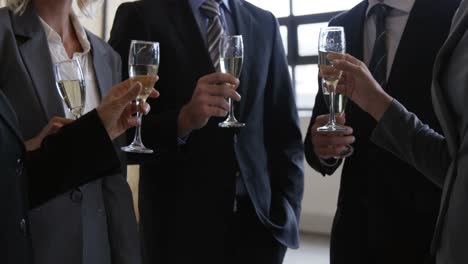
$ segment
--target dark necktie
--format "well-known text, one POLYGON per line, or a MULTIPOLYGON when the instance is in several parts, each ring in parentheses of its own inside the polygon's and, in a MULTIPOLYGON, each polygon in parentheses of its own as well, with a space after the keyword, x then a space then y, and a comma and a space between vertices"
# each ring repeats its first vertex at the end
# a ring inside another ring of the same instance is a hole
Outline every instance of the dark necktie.
POLYGON ((386 34, 386 18, 390 8, 386 5, 381 3, 376 5, 370 10, 369 15, 375 15, 376 25, 376 37, 373 50, 371 59, 369 65, 369 69, 376 81, 384 88, 385 88, 387 80, 387 55, 386 34))
POLYGON ((219 47, 222 35, 224 34, 224 30, 221 21, 220 4, 221 0, 206 0, 200 8, 202 13, 209 19, 209 23, 207 31, 207 40, 208 52, 215 68, 215 69, 219 70, 220 54, 219 47))

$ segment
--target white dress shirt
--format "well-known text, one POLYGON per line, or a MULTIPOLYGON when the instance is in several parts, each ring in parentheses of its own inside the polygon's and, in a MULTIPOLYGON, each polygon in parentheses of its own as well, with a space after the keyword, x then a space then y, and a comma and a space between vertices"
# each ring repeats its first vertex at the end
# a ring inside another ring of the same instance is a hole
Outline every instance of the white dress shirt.
MULTIPOLYGON (((73 58, 69 58, 59 34, 55 31, 41 18, 40 19, 46 34, 52 62, 54 64, 61 61, 73 59, 78 59, 82 67, 84 77, 86 85, 86 96, 85 105, 83 113, 84 114, 92 110, 98 106, 100 101, 100 94, 97 87, 97 82, 95 76, 93 61, 91 54, 91 46, 84 28, 79 21, 76 15, 72 11, 70 18, 80 44, 84 52, 77 52, 73 54, 73 58)), ((68 110, 68 109, 64 103, 63 105, 66 118, 74 119, 74 117, 68 110)))
POLYGON ((386 18, 387 50, 387 77, 389 76, 398 47, 405 28, 412 8, 414 4, 415 0, 385 0, 381 1, 377 0, 369 0, 369 5, 366 14, 367 17, 364 24, 364 40, 363 44, 364 58, 364 62, 369 66, 376 36, 376 21, 374 15, 368 17, 369 11, 377 4, 382 3, 392 8, 391 9, 386 18))

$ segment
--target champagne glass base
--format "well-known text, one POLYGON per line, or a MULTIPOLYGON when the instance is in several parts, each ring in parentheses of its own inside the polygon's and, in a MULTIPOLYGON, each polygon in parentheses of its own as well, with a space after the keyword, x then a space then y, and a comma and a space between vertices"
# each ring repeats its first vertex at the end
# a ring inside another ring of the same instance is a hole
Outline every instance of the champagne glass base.
POLYGON ((335 124, 327 124, 327 125, 320 127, 317 128, 317 131, 320 132, 345 132, 347 129, 345 127, 335 124))
POLYGON ((128 145, 130 146, 122 147, 121 150, 125 152, 135 153, 146 154, 151 154, 155 152, 151 149, 147 148, 143 145, 140 145, 132 143, 132 144, 128 145))
POLYGON ((245 123, 243 123, 236 121, 225 121, 217 125, 221 128, 240 128, 245 127, 245 123))

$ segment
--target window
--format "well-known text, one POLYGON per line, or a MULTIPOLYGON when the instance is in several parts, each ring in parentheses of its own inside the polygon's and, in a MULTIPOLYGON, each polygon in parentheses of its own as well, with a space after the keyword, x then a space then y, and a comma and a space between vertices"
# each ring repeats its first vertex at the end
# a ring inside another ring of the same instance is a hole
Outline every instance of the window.
POLYGON ((266 10, 268 10, 273 13, 276 17, 284 17, 289 16, 290 12, 290 0, 248 0, 248 2, 250 2, 255 5, 266 10))
POLYGON ((313 3, 309 0, 292 0, 292 7, 294 16, 304 15, 324 13, 350 9, 362 0, 330 0, 322 1, 313 3))
POLYGON ((352 8, 362 0, 332 0, 322 1, 300 0, 246 0, 259 7, 272 12, 277 17, 280 24, 280 31, 288 58, 290 72, 294 85, 297 105, 299 110, 310 112, 313 107, 318 89, 318 82, 317 80, 318 68, 317 64, 318 60, 318 36, 320 28, 327 26, 329 20, 343 11, 352 8))

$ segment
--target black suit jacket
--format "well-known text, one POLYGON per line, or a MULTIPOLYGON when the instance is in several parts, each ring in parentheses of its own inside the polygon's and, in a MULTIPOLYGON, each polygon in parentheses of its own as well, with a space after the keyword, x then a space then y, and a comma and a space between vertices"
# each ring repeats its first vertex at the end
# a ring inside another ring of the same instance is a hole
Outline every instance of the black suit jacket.
MULTIPOLYGON (((159 154, 156 158, 143 163, 141 168, 140 201, 142 231, 149 250, 156 256, 163 251, 165 247, 180 243, 177 239, 196 236, 199 242, 217 243, 212 239, 222 232, 220 228, 221 216, 232 214, 235 176, 239 171, 260 220, 282 244, 294 248, 298 247, 298 225, 303 188, 303 147, 294 96, 277 22, 274 16, 244 1, 234 0, 230 2, 237 31, 244 38, 245 58, 238 92, 243 96, 236 114, 247 126, 237 131, 218 128, 217 124, 223 119, 212 119, 206 127, 191 133, 186 144, 179 147, 177 139, 177 118, 181 107, 189 101, 199 78, 215 71, 188 2, 177 0, 127 2, 119 7, 111 34, 110 43, 121 55, 124 62, 128 57, 130 39, 140 39, 160 42, 161 51, 160 80, 156 86, 161 93, 161 98, 151 102, 152 112, 143 120, 143 139, 146 144, 158 150, 159 154), (200 230, 194 230, 193 224, 200 225, 200 230), (168 234, 168 227, 176 228, 168 234), (184 228, 189 222, 191 227, 184 228)), ((125 77, 127 68, 123 67, 125 77)))
MULTIPOLYGON (((372 117, 361 110, 350 101, 346 110, 347 125, 353 127, 356 138, 354 155, 347 159, 344 164, 338 201, 338 208, 332 234, 332 262, 341 263, 346 258, 342 251, 350 244, 361 249, 361 255, 357 254, 357 258, 374 254, 381 257, 388 250, 394 249, 393 259, 400 259, 405 255, 410 262, 412 256, 418 259, 429 252, 429 246, 440 200, 440 190, 415 169, 383 149, 378 147, 370 141, 370 135, 376 124, 372 117), (354 230, 363 239, 357 239, 348 233, 354 230), (406 230, 411 234, 405 235, 406 230)), ((388 81, 387 92, 403 104, 433 128, 440 131, 440 126, 432 109, 430 87, 433 64, 438 51, 447 37, 452 17, 460 1, 456 0, 416 0, 399 44, 388 81)), ((348 53, 363 61, 363 28, 368 2, 364 1, 351 10, 331 19, 330 25, 345 27, 348 53)), ((305 141, 306 157, 309 164, 315 169, 323 174, 332 174, 337 167, 323 167, 314 153, 310 131, 316 117, 328 112, 321 90, 317 95, 310 127, 305 141)))
POLYGON ((91 112, 75 122, 65 127, 55 135, 47 137, 39 150, 26 153, 21 135, 19 131, 15 113, 3 93, 0 90, 0 140, 1 144, 0 153, 1 180, 0 191, 0 203, 2 234, 0 238, 0 249, 3 264, 32 264, 32 252, 28 228, 27 213, 29 209, 39 205, 68 190, 90 181, 100 176, 120 172, 120 162, 117 156, 112 143, 98 116, 96 111, 91 112), (63 177, 63 171, 67 171, 67 177, 63 177))

